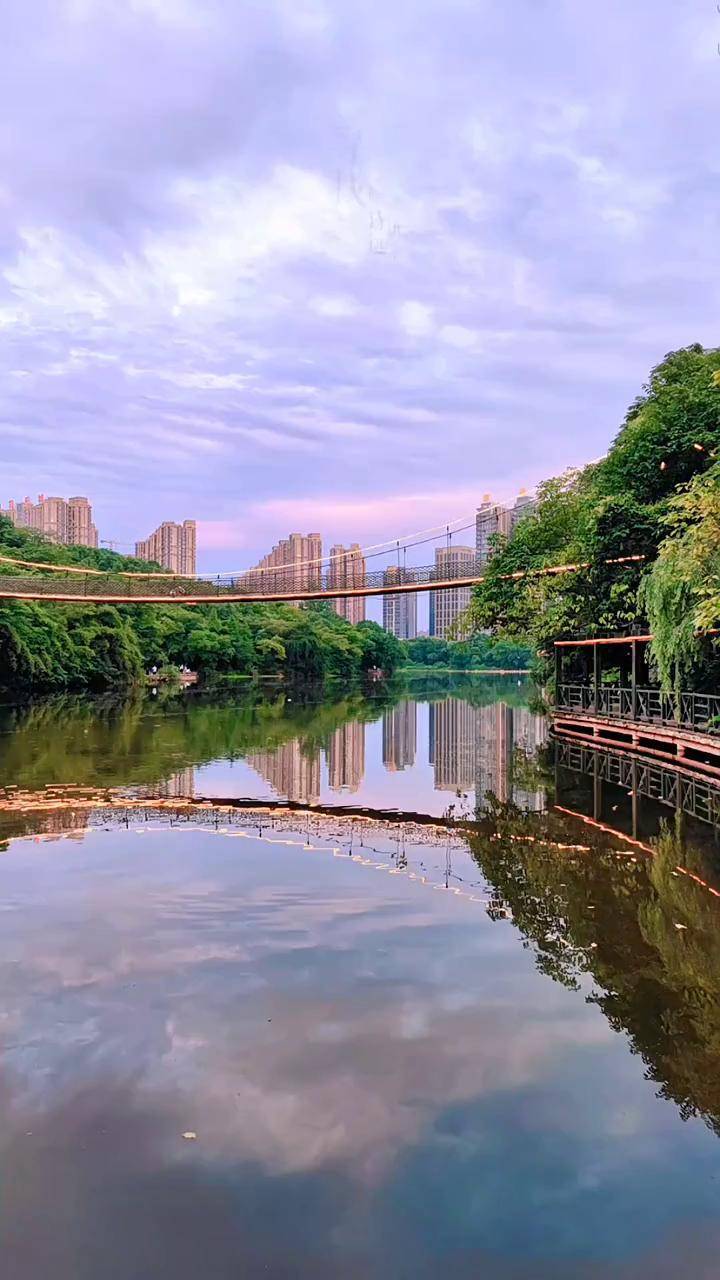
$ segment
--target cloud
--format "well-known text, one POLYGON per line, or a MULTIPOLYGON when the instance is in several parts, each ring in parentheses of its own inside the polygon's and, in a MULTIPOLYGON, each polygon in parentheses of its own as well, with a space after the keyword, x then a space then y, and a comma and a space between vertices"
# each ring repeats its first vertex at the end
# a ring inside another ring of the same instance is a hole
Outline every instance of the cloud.
POLYGON ((405 301, 399 308, 399 322, 401 327, 409 336, 418 337, 426 336, 433 330, 433 308, 415 301, 405 301))
MULTIPOLYGON (((396 493, 364 499, 347 495, 324 500, 311 498, 275 499, 249 504, 240 519, 202 522, 199 532, 205 546, 215 552, 247 548, 260 533, 270 546, 290 530, 307 532, 319 528, 325 531, 328 544, 336 539, 359 540, 365 545, 385 541, 388 528, 392 526, 399 536, 436 528, 442 530, 445 524, 456 522, 466 515, 469 528, 452 534, 456 542, 474 544, 474 515, 482 495, 473 487, 430 492, 396 493)), ((510 500, 517 492, 509 488, 495 492, 495 497, 510 500)))
MULTIPOLYGON (((713 117, 717 80, 712 18, 666 0, 647 10, 612 0, 600 11, 563 4, 548 10, 517 0, 512 22, 497 6, 456 0, 451 20, 439 0, 403 6, 252 0, 241 13, 221 0, 148 0, 26 4, 11 0, 4 12, 6 49, 0 109, 14 126, 3 138, 0 203, 0 426, 7 497, 31 490, 90 493, 102 535, 133 543, 139 496, 149 512, 242 528, 248 501, 313 502, 319 514, 336 494, 354 501, 360 532, 382 516, 382 495, 514 488, 603 452, 652 365, 675 345, 717 341, 716 195, 713 117)), ((248 556, 262 555, 263 524, 248 556)))
POLYGON ((319 315, 334 319, 349 317, 357 314, 358 307, 355 301, 351 298, 340 296, 320 296, 311 300, 310 306, 319 315))

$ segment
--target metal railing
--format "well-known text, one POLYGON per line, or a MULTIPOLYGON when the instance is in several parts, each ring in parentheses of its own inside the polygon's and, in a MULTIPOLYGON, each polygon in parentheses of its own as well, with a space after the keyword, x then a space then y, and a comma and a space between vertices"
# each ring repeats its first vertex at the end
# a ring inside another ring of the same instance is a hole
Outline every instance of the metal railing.
POLYGON ((720 736, 720 696, 713 694, 685 692, 667 693, 657 689, 620 686, 599 686, 596 690, 592 685, 560 684, 556 690, 556 709, 577 713, 591 713, 612 719, 629 720, 633 722, 681 727, 720 736))
POLYGON ((149 574, 137 576, 89 573, 51 573, 0 574, 0 599, 44 599, 63 598, 104 602, 142 600, 178 602, 188 599, 198 602, 247 601, 278 598, 305 599, 333 599, 362 594, 401 594, 431 589, 452 589, 463 586, 470 587, 482 579, 482 571, 471 565, 451 565, 440 568, 435 565, 361 571, 350 565, 344 578, 332 566, 328 571, 304 567, 281 566, 251 572, 229 579, 188 578, 149 574))

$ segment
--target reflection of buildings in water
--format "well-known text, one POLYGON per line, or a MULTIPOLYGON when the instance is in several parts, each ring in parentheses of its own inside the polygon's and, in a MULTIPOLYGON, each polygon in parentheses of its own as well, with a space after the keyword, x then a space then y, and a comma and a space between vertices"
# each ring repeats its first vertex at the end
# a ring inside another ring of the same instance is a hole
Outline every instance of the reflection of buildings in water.
POLYGON ((476 709, 464 700, 450 698, 429 707, 429 761, 434 767, 434 785, 437 790, 475 790, 477 804, 483 808, 488 792, 502 802, 513 801, 521 808, 536 811, 545 808, 546 799, 544 789, 523 786, 520 770, 522 759, 517 758, 520 752, 531 766, 537 759, 538 750, 546 741, 547 731, 545 718, 531 712, 525 707, 513 708, 501 701, 476 709))
POLYGON ((530 788, 523 786, 520 771, 523 758, 530 767, 537 761, 538 751, 547 741, 547 725, 544 717, 532 712, 526 707, 512 707, 500 702, 479 709, 476 773, 476 799, 479 807, 485 807, 486 796, 489 792, 502 802, 512 801, 520 808, 535 812, 545 808, 546 796, 543 788, 530 788))
POLYGON ((310 756, 302 751, 299 740, 295 739, 272 751, 254 753, 246 757, 247 763, 264 778, 276 793, 296 802, 316 804, 320 801, 320 756, 317 750, 310 756))
POLYGON ((195 796, 195 770, 192 765, 179 771, 167 778, 153 785, 148 791, 154 798, 189 798, 195 796))
POLYGON ((382 740, 383 764, 388 771, 400 771, 414 766, 417 746, 417 702, 404 699, 383 715, 383 735, 382 740))
POLYGON ((449 698, 441 702, 430 704, 430 727, 429 731, 430 761, 434 767, 434 785, 437 790, 468 790, 473 788, 475 779, 475 751, 477 710, 466 701, 454 698, 449 698))
POLYGON ((339 726, 334 732, 329 743, 328 761, 329 787, 334 790, 357 791, 364 777, 365 765, 365 722, 352 721, 339 726))
MULTIPOLYGON (((547 744, 547 720, 545 716, 532 712, 526 706, 513 709, 513 745, 515 752, 521 751, 529 763, 537 762, 539 750, 547 744)), ((547 803, 545 788, 522 789, 515 780, 513 786, 513 799, 519 807, 532 811, 544 810, 547 803)))
POLYGON ((511 786, 510 768, 512 760, 513 732, 513 711, 505 702, 498 702, 478 709, 478 733, 475 778, 475 788, 478 805, 483 805, 487 794, 492 793, 501 803, 510 800, 511 786))

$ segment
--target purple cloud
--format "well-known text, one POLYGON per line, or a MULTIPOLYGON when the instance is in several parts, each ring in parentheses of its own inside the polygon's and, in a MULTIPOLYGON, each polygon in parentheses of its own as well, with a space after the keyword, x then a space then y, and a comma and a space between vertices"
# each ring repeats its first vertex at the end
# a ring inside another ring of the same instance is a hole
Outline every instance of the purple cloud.
POLYGON ((250 562, 286 531, 284 517, 317 508, 334 523, 326 537, 353 538, 421 493, 425 511, 448 501, 447 518, 462 514, 473 491, 503 495, 604 450, 651 365, 677 344, 717 341, 715 128, 720 18, 704 0, 578 5, 421 0, 411 6, 274 0, 238 5, 187 0, 79 1, 28 6, 6 5, 0 177, 0 415, 6 492, 88 492, 102 533, 130 545, 154 519, 194 516, 209 528, 204 568, 235 562, 239 545, 250 562))

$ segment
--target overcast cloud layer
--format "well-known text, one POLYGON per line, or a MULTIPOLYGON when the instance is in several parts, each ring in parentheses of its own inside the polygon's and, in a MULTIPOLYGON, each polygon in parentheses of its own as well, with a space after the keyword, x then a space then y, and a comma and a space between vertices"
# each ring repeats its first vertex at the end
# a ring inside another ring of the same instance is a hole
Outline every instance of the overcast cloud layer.
POLYGON ((718 342, 718 111, 720 18, 711 0, 608 0, 593 6, 572 0, 327 0, 9 0, 3 9, 3 73, 0 79, 0 428, 3 444, 2 500, 29 492, 88 493, 104 536, 128 544, 166 518, 202 520, 203 567, 245 564, 294 526, 367 541, 463 514, 488 490, 500 495, 603 452, 652 364, 677 345, 718 342))

